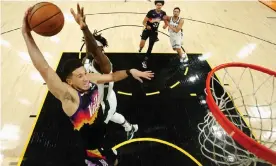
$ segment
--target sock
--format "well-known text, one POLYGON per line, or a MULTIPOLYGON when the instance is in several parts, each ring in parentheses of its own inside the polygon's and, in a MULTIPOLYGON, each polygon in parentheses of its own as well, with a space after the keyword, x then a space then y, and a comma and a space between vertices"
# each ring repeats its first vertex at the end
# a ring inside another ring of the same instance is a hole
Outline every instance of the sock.
POLYGON ((110 120, 115 123, 120 124, 125 128, 125 131, 129 131, 131 130, 131 126, 129 122, 127 122, 124 116, 118 113, 115 113, 111 118, 110 120))
POLYGON ((185 54, 184 52, 181 57, 184 58, 187 56, 186 52, 185 54))

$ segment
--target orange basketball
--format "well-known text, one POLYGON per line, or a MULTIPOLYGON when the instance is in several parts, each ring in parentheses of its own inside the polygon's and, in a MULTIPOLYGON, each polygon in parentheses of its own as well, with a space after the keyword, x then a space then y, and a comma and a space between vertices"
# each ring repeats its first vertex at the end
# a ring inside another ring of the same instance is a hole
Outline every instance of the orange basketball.
POLYGON ((58 34, 62 29, 64 25, 64 17, 62 12, 59 7, 58 7, 52 3, 46 2, 42 2, 34 5, 31 11, 28 16, 28 21, 30 28, 38 34, 44 36, 52 36, 58 34))

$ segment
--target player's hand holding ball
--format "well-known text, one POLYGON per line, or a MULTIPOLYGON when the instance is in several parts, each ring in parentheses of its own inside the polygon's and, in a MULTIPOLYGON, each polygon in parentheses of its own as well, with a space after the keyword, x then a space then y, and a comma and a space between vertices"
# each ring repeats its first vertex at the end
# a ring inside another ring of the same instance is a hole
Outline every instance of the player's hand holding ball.
POLYGON ((147 25, 146 29, 147 28, 149 30, 151 30, 151 26, 147 25))
POLYGON ((144 78, 150 80, 154 77, 154 73, 150 71, 145 71, 143 72, 136 69, 131 69, 130 72, 134 78, 142 83, 143 83, 142 79, 140 78, 144 78))
POLYGON ((29 7, 25 13, 24 15, 23 22, 21 30, 22 30, 22 34, 25 35, 23 34, 28 34, 32 31, 30 27, 29 28, 28 20, 28 16, 30 12, 32 9, 32 7, 29 7))
POLYGON ((64 23, 64 16, 60 8, 54 4, 49 2, 41 2, 37 3, 31 7, 29 7, 25 13, 23 21, 22 29, 22 33, 25 34, 30 34, 31 30, 42 36, 48 37, 53 36, 57 34, 63 29, 64 23))

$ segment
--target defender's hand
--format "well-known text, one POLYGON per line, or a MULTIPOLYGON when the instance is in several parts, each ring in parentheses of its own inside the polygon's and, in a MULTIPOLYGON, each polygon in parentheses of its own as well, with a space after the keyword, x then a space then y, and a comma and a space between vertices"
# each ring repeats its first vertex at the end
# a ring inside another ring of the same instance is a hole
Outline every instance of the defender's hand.
POLYGON ((71 13, 73 16, 75 20, 80 26, 81 29, 83 29, 87 26, 85 22, 85 18, 86 18, 84 14, 84 10, 83 6, 81 9, 78 3, 77 5, 77 15, 75 12, 72 8, 70 9, 71 13))
POLYGON ((154 73, 150 71, 145 71, 143 72, 136 69, 131 69, 130 72, 134 78, 141 82, 142 84, 143 82, 141 78, 144 78, 150 80, 154 77, 154 73))

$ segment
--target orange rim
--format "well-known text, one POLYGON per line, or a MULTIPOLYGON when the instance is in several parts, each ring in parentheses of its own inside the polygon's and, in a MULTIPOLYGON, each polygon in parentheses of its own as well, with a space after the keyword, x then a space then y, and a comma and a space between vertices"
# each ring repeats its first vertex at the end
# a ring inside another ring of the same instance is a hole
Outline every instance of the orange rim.
POLYGON ((248 136, 244 133, 238 128, 223 114, 218 106, 215 101, 212 95, 210 85, 211 79, 215 72, 219 70, 224 68, 235 67, 239 67, 248 68, 265 73, 272 76, 276 77, 276 72, 269 69, 251 64, 241 63, 227 63, 218 66, 214 68, 210 73, 209 71, 206 81, 206 94, 207 92, 206 100, 207 104, 213 115, 217 121, 232 138, 242 146, 250 152, 254 154, 258 157, 273 164, 276 164, 276 152, 270 149, 265 146, 260 144, 253 139, 248 136))

